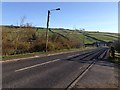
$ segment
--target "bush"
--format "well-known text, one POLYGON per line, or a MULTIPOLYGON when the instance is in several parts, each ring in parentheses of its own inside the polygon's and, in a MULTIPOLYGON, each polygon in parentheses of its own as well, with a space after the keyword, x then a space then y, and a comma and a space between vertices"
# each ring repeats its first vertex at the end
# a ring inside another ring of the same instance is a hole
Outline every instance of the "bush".
POLYGON ((32 52, 34 52, 45 51, 45 45, 46 45, 44 40, 36 40, 38 41, 34 41, 30 50, 32 50, 32 52))
POLYGON ((114 42, 114 46, 116 51, 120 52, 120 36, 117 41, 114 42))
POLYGON ((19 42, 17 46, 17 51, 16 49, 15 53, 18 54, 24 53, 29 51, 30 44, 26 42, 19 42))
MULTIPOLYGON (((20 27, 22 28, 18 27, 19 28, 11 27, 3 27, 2 30, 2 39, 3 41, 2 46, 3 50, 2 48, 2 54, 5 55, 19 54, 29 52, 31 52, 29 53, 34 52, 45 51, 46 49, 46 42, 45 31, 43 30, 42 32, 35 29, 36 28, 28 27, 20 27)), ((50 51, 65 49, 75 48, 79 48, 80 46, 80 40, 75 39, 77 38, 69 37, 69 41, 67 38, 51 33, 49 33, 48 47, 47 50, 50 51)))
POLYGON ((14 44, 10 42, 7 42, 7 44, 4 40, 2 43, 2 54, 5 55, 13 55, 15 52, 14 44))
POLYGON ((120 34, 118 34, 118 40, 114 41, 113 45, 114 45, 116 51, 120 52, 120 34))

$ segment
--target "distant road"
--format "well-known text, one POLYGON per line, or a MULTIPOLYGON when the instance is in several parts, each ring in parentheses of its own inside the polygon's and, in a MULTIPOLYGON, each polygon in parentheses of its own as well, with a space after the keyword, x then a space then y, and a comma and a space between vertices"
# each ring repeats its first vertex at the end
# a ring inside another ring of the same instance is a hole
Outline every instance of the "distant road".
POLYGON ((108 48, 106 47, 101 47, 96 49, 90 50, 86 50, 86 51, 61 54, 57 55, 48 56, 39 58, 29 59, 19 61, 11 62, 6 62, 2 64, 3 73, 2 77, 3 81, 3 88, 65 88, 69 87, 72 82, 82 73, 84 69, 94 61, 100 60, 102 58, 107 58, 107 54, 108 48))

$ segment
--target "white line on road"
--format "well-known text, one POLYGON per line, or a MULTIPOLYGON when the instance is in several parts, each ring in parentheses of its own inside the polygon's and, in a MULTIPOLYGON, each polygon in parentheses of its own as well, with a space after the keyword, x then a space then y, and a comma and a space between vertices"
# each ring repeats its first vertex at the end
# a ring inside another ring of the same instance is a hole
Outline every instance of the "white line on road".
POLYGON ((75 56, 77 55, 70 55, 72 56, 67 56, 70 58, 75 56))
POLYGON ((68 56, 68 58, 74 57, 79 55, 81 54, 78 54, 74 55, 68 56))
POLYGON ((73 56, 68 56, 68 58, 70 58, 74 56, 72 55, 73 56))
POLYGON ((62 59, 54 59, 56 60, 46 62, 44 63, 37 64, 32 66, 30 66, 16 70, 14 71, 17 72, 25 70, 39 66, 43 65, 54 62, 61 60, 62 59))

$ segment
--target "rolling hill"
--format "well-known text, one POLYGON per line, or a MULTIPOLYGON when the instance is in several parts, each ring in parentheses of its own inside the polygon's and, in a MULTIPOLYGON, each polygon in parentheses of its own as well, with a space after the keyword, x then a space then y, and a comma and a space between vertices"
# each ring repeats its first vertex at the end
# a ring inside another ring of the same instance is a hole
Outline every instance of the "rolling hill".
MULTIPOLYGON (((36 27, 28 27, 10 26, 2 26, 2 41, 3 55, 20 54, 18 53, 34 52, 45 51, 46 37, 46 28, 36 27)), ((82 46, 84 44, 91 44, 97 42, 110 42, 118 39, 118 34, 116 33, 98 32, 97 31, 95 32, 86 31, 78 30, 74 30, 59 28, 51 28, 49 31, 48 36, 49 34, 48 47, 48 51, 60 50, 63 49, 78 48, 82 46)))

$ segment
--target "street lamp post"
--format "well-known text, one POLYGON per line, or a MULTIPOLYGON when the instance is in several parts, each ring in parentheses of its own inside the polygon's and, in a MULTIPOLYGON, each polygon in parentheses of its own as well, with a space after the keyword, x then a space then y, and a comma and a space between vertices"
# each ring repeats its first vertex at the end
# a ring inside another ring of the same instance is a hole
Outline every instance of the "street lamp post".
POLYGON ((49 29, 48 31, 49 23, 50 11, 51 10, 48 10, 47 23, 46 36, 46 52, 47 52, 48 40, 48 33, 49 29))
POLYGON ((50 15, 50 11, 59 10, 61 9, 59 8, 56 9, 48 10, 47 23, 46 36, 46 51, 47 53, 48 45, 48 35, 49 27, 50 15))

